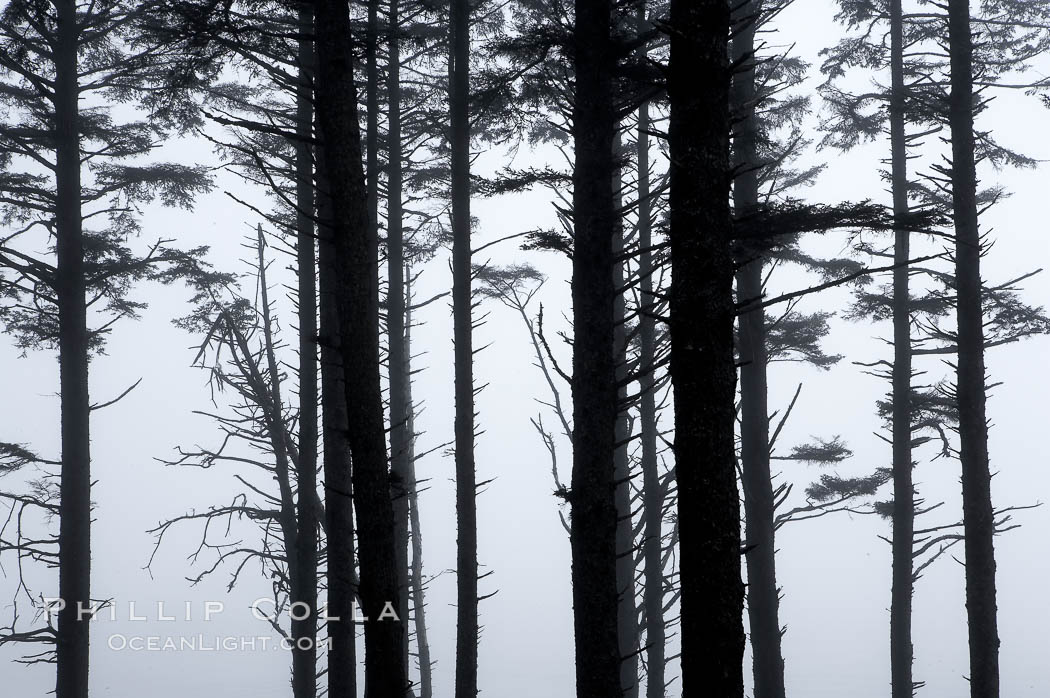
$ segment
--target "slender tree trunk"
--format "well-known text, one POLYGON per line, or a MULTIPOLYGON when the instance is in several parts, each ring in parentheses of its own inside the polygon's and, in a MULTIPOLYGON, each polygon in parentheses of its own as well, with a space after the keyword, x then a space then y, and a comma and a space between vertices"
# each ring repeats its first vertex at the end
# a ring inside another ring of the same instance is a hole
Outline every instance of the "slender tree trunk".
POLYGON ((639 382, 640 393, 639 424, 641 436, 641 465, 643 481, 643 515, 644 519, 643 566, 644 579, 643 596, 645 615, 647 681, 646 698, 665 698, 665 665, 664 580, 662 556, 663 520, 665 490, 661 483, 658 465, 658 436, 655 369, 656 345, 655 321, 656 299, 653 293, 652 221, 649 162, 649 104, 643 101, 638 111, 637 153, 639 257, 640 294, 642 309, 639 319, 640 365, 642 372, 639 382))
MULTIPOLYGON (((664 618, 663 523, 666 491, 661 482, 658 457, 658 431, 656 401, 656 329, 655 316, 657 300, 653 293, 652 216, 649 131, 651 127, 648 101, 639 104, 636 143, 639 255, 639 275, 641 311, 639 315, 640 369, 639 387, 640 391, 639 418, 643 488, 643 576, 643 602, 645 614, 646 651, 646 698, 665 698, 665 653, 666 631, 664 618)), ((638 31, 642 34, 648 27, 645 3, 640 3, 637 12, 638 31)), ((648 57, 645 45, 638 49, 639 58, 643 61, 648 57)))
MULTIPOLYGON (((767 324, 764 310, 758 308, 739 317, 741 460, 742 485, 744 493, 746 536, 747 604, 753 660, 754 698, 785 698, 785 688, 775 553, 774 499, 770 468, 767 324)), ((759 206, 758 136, 755 43, 756 25, 762 9, 760 0, 751 0, 738 8, 739 18, 732 44, 732 60, 738 66, 733 80, 731 97, 736 119, 733 150, 736 175, 733 198, 737 215, 745 216, 759 206)), ((743 302, 762 296, 766 250, 744 245, 736 278, 738 301, 743 302)))
POLYGON ((302 3, 299 10, 299 23, 302 36, 298 45, 299 77, 297 100, 296 128, 299 139, 296 144, 296 188, 298 272, 299 372, 299 456, 297 466, 298 499, 297 504, 298 546, 294 553, 300 577, 300 594, 292 601, 301 603, 298 616, 308 611, 308 617, 293 622, 292 636, 296 643, 293 652, 293 694, 295 698, 316 698, 317 692, 317 595, 318 513, 315 503, 317 487, 318 397, 316 254, 315 250, 313 161, 308 139, 312 136, 313 115, 310 67, 313 61, 313 44, 308 38, 314 29, 311 5, 302 3))
MULTIPOLYGON (((769 460, 769 433, 768 429, 766 320, 764 312, 760 309, 741 315, 739 323, 739 345, 741 361, 741 468, 744 493, 746 534, 747 606, 751 636, 755 698, 784 698, 784 673, 779 616, 779 592, 776 580, 775 559, 774 503, 769 460)), ((759 258, 747 264, 737 273, 738 298, 758 298, 762 292, 762 262, 759 258)))
POLYGON ((76 3, 71 0, 60 0, 55 3, 57 14, 57 42, 53 48, 55 68, 56 216, 55 224, 57 258, 56 293, 58 303, 62 454, 59 520, 59 595, 66 606, 58 612, 56 698, 84 698, 88 697, 90 594, 90 416, 88 366, 89 337, 87 321, 81 202, 81 157, 79 136, 78 29, 76 22, 76 3))
MULTIPOLYGON (((627 359, 626 302, 625 291, 617 290, 614 300, 614 333, 613 346, 616 371, 618 408, 615 426, 615 447, 613 459, 617 516, 616 543, 617 556, 616 571, 619 600, 617 619, 618 644, 621 657, 620 672, 620 684, 623 698, 637 698, 639 687, 639 636, 635 584, 635 564, 629 453, 630 423, 627 411, 627 359)), ((621 167, 615 166, 613 179, 614 207, 619 212, 623 207, 621 167)), ((623 219, 618 216, 614 233, 613 254, 619 258, 625 247, 623 219)), ((613 289, 623 289, 625 282, 625 265, 621 260, 613 264, 613 289)), ((613 148, 614 159, 618 162, 622 156, 622 142, 617 128, 613 148)))
MULTIPOLYGON (((432 677, 432 662, 426 624, 425 602, 425 584, 423 576, 423 547, 419 509, 418 486, 415 464, 415 449, 414 408, 410 378, 406 386, 408 410, 408 435, 409 493, 411 536, 411 590, 413 615, 420 675, 419 690, 419 698, 433 698, 432 677)), ((411 282, 412 278, 411 267, 406 265, 405 276, 405 354, 410 366, 411 359, 412 303, 411 282)))
POLYGON ((408 687, 402 653, 403 619, 380 618, 385 608, 399 609, 393 508, 390 493, 380 375, 378 331, 378 241, 375 229, 369 225, 366 187, 363 169, 348 4, 334 0, 318 0, 316 7, 316 35, 318 62, 316 105, 323 149, 321 164, 329 190, 339 284, 338 310, 349 433, 348 438, 353 464, 353 493, 359 539, 361 609, 365 615, 365 664, 366 698, 402 698, 408 687))
POLYGON ((951 85, 949 108, 952 148, 952 188, 956 243, 955 251, 956 267, 958 343, 957 383, 966 567, 966 589, 970 658, 970 690, 972 698, 997 698, 999 694, 999 673, 993 515, 987 429, 981 272, 980 267, 981 243, 978 224, 977 183, 975 160, 973 65, 973 48, 968 0, 948 0, 948 15, 951 85))
POLYGON ((475 698, 478 692, 478 645, 479 641, 476 476, 474 449, 474 412, 472 288, 470 209, 470 137, 469 104, 470 0, 452 0, 450 19, 450 110, 453 292, 455 417, 454 421, 457 529, 457 623, 455 698, 475 698))
POLYGON ((742 618, 743 587, 740 574, 740 508, 736 477, 734 444, 735 388, 733 272, 731 245, 729 132, 729 5, 721 0, 672 0, 670 10, 670 58, 668 74, 670 171, 670 240, 673 280, 670 294, 671 378, 675 393, 675 443, 680 549, 682 697, 742 698, 743 692, 742 662, 744 642, 742 618))
POLYGON ((379 93, 378 40, 380 31, 379 26, 379 0, 368 0, 367 7, 368 14, 365 51, 366 55, 366 130, 365 139, 366 161, 365 171, 366 177, 366 194, 370 227, 378 234, 379 216, 378 210, 379 196, 378 190, 379 172, 379 133, 378 126, 380 102, 379 93))
MULTIPOLYGON (((401 133, 401 87, 400 83, 399 0, 390 0, 388 18, 389 33, 387 38, 388 52, 387 80, 388 110, 387 148, 388 152, 387 185, 387 251, 388 275, 387 314, 390 432, 392 496, 393 500, 398 584, 400 590, 398 614, 407 623, 409 615, 409 489, 409 444, 407 386, 409 379, 409 366, 405 348, 404 253, 402 206, 403 184, 401 133)), ((409 667, 409 634, 406 627, 402 646, 403 663, 409 667)))
MULTIPOLYGON (((263 336, 262 356, 257 374, 250 347, 242 334, 236 334, 242 354, 249 363, 257 381, 259 404, 263 409, 274 459, 274 472, 280 495, 280 505, 278 517, 288 570, 289 597, 295 602, 302 599, 302 577, 298 562, 299 551, 297 510, 291 479, 290 455, 288 449, 287 426, 283 412, 283 400, 281 392, 281 376, 276 356, 264 252, 265 246, 264 234, 260 223, 257 231, 258 275, 263 336)), ((295 688, 295 658, 293 654, 293 691, 295 688)))
POLYGON ((572 386, 573 404, 573 461, 570 492, 572 573, 576 666, 577 698, 612 698, 620 696, 620 655, 617 630, 618 606, 614 451, 617 411, 616 367, 613 354, 614 330, 613 244, 617 222, 614 200, 613 177, 615 170, 613 147, 617 123, 614 102, 613 69, 616 63, 611 38, 611 3, 607 0, 577 0, 575 4, 574 57, 576 78, 572 125, 575 148, 573 187, 574 248, 572 286, 574 339, 572 386))
POLYGON ((330 226, 331 212, 325 192, 327 188, 322 178, 318 183, 318 217, 321 222, 318 250, 321 361, 322 437, 327 543, 328 586, 326 616, 340 618, 338 622, 330 621, 326 625, 330 644, 328 648, 328 690, 331 697, 357 698, 357 678, 356 635, 353 605, 357 591, 350 451, 347 436, 348 419, 343 381, 342 359, 338 320, 338 271, 330 226))
MULTIPOLYGON (((892 374, 892 462, 893 479, 892 580, 890 619, 891 685, 892 698, 910 698, 914 696, 912 626, 914 514, 911 399, 912 354, 910 324, 909 269, 906 265, 910 254, 909 232, 902 224, 895 228, 893 292, 893 326, 894 360, 892 374)), ((891 87, 890 102, 891 182, 894 215, 898 220, 908 213, 907 156, 905 126, 905 94, 903 56, 903 17, 901 0, 890 0, 891 87)))

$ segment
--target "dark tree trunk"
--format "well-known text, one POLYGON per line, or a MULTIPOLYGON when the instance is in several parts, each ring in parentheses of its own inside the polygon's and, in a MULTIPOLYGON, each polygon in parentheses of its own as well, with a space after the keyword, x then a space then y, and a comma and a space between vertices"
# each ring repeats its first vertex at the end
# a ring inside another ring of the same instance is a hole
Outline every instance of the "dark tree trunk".
MULTIPOLYGON (((318 513, 315 500, 317 488, 318 397, 316 255, 315 251, 313 169, 312 151, 308 142, 312 135, 313 117, 311 78, 309 68, 313 61, 313 42, 304 37, 298 44, 299 78, 297 101, 296 128, 299 139, 296 144, 296 183, 299 327, 299 452, 297 470, 298 500, 297 504, 298 546, 294 553, 300 581, 299 595, 292 601, 304 604, 309 613, 308 617, 297 621, 293 619, 292 636, 296 643, 293 652, 293 694, 295 698, 317 698, 317 662, 316 647, 317 625, 317 593, 318 513)), ((299 11, 300 32, 307 38, 313 31, 312 6, 303 3, 299 11)), ((301 605, 299 615, 305 615, 301 605)))
POLYGON ((952 148, 952 186, 955 232, 958 343, 957 390, 962 477, 966 589, 970 659, 970 690, 972 698, 997 698, 999 694, 999 668, 994 546, 994 519, 991 496, 986 403, 981 273, 980 268, 981 243, 978 224, 977 185, 975 158, 973 67, 973 51, 968 0, 948 0, 948 13, 951 81, 949 108, 952 148))
POLYGON ((638 111, 637 152, 639 256, 639 270, 642 311, 639 318, 640 364, 642 374, 639 380, 640 393, 639 422, 641 438, 641 465, 643 481, 643 514, 644 520, 643 561, 647 675, 646 698, 665 698, 665 639, 666 631, 663 614, 664 580, 662 556, 663 520, 665 489, 661 482, 658 464, 658 436, 655 369, 656 345, 655 320, 656 298, 653 294, 652 222, 649 162, 649 104, 643 101, 638 111))
MULTIPOLYGON (((616 542, 617 556, 616 570, 619 601, 617 620, 618 645, 621 657, 620 674, 621 691, 624 698, 637 698, 639 687, 639 635, 635 583, 635 558, 632 514, 631 473, 628 443, 630 436, 630 422, 627 410, 627 360, 626 301, 625 292, 617 291, 614 300, 614 360, 616 368, 618 410, 615 427, 614 473, 617 516, 616 542)), ((623 252, 625 244, 622 218, 617 217, 612 251, 618 258, 623 252)), ((614 169, 613 181, 615 210, 622 210, 623 197, 620 166, 614 169)), ((613 289, 623 289, 625 282, 625 264, 621 261, 614 263, 613 289)), ((613 149, 614 157, 618 163, 622 155, 622 142, 617 128, 613 149)))
POLYGON ((614 359, 614 307, 613 244, 617 222, 613 185, 615 169, 613 147, 618 120, 615 112, 613 71, 616 61, 611 39, 611 3, 607 0, 577 0, 575 4, 574 57, 576 77, 572 124, 575 152, 573 183, 574 248, 572 286, 574 340, 572 384, 573 406, 573 461, 571 481, 571 549, 576 665, 577 698, 617 698, 620 694, 620 655, 617 630, 618 596, 616 568, 617 517, 614 472, 614 448, 617 413, 616 365, 614 359))
POLYGON ((343 381, 342 359, 338 320, 338 272, 331 230, 325 223, 332 218, 325 193, 327 188, 322 179, 318 183, 318 217, 321 222, 318 251, 321 361, 322 438, 327 543, 328 587, 326 616, 341 618, 338 622, 328 622, 327 628, 330 644, 328 651, 328 695, 357 698, 355 623, 352 605, 357 593, 350 451, 347 436, 348 419, 343 381))
POLYGON ((668 73, 670 170, 670 243, 673 278, 670 295, 671 378, 675 393, 675 443, 680 549, 682 697, 743 698, 742 662, 744 643, 742 618, 743 590, 740 573, 740 506, 736 479, 734 437, 735 396, 733 270, 731 245, 729 132, 729 5, 721 0, 672 0, 670 11, 670 57, 668 73))
MULTIPOLYGON (((746 536, 747 604, 752 651, 755 698, 785 698, 785 688, 775 553, 774 499, 770 469, 767 322, 764 310, 757 308, 739 317, 740 395, 741 444, 740 449, 741 478, 744 495, 746 536)), ((739 19, 732 43, 732 61, 738 66, 733 80, 731 97, 736 119, 733 150, 736 175, 733 198, 737 216, 746 216, 759 206, 758 138, 755 45, 757 22, 762 9, 760 0, 751 0, 738 8, 739 19)), ((743 246, 736 279, 738 300, 743 303, 762 296, 766 250, 753 246, 743 246)))
POLYGON ((81 614, 79 609, 90 609, 90 488, 90 415, 88 365, 89 338, 87 319, 81 203, 81 156, 79 135, 78 30, 76 23, 76 4, 71 0, 55 2, 57 14, 57 40, 54 46, 55 82, 56 214, 55 227, 57 258, 56 291, 59 319, 59 341, 62 455, 59 520, 59 595, 66 605, 58 612, 56 698, 86 698, 88 693, 89 657, 89 614, 81 614))
MULTIPOLYGON (((912 631, 914 507, 911 401, 912 352, 910 330, 909 269, 906 265, 910 252, 909 232, 905 227, 899 225, 895 231, 893 291, 893 332, 894 358, 892 374, 892 453, 893 490, 892 551, 892 583, 890 617, 891 684, 892 698, 912 698, 914 692, 912 631)), ((908 196, 903 53, 903 17, 901 0, 890 0, 891 88, 890 101, 891 183, 894 216, 899 219, 908 213, 908 196)))
POLYGON ((478 692, 478 645, 479 641, 476 476, 474 449, 474 411, 472 289, 470 212, 470 141, 469 98, 470 0, 452 0, 450 19, 450 93, 449 106, 450 112, 452 227, 455 416, 454 421, 457 529, 457 621, 455 698, 475 698, 478 692))
MULTIPOLYGON (((393 507, 390 494, 379 364, 378 279, 378 238, 368 219, 366 184, 363 169, 348 5, 334 0, 318 0, 316 7, 316 36, 318 60, 316 102, 323 152, 320 162, 329 188, 331 220, 339 282, 337 302, 348 422, 348 439, 353 465, 353 495, 359 535, 360 580, 359 589, 362 611, 369 620, 365 623, 365 694, 367 698, 402 698, 407 690, 406 668, 402 659, 403 619, 379 619, 385 607, 399 608, 393 507)), ((340 540, 331 529, 328 536, 340 540)), ((332 694, 332 698, 344 698, 348 696, 332 694)))
MULTIPOLYGON (((387 314, 391 473, 395 531, 398 586, 400 592, 398 614, 407 623, 409 616, 409 491, 412 484, 409 480, 409 447, 407 385, 409 378, 409 365, 405 350, 404 256, 402 195, 403 191, 401 128, 401 104, 399 23, 399 0, 390 0, 388 18, 388 55, 387 78, 388 112, 387 146, 388 150, 387 185, 387 267, 388 275, 387 314)), ((402 643, 402 662, 409 667, 409 636, 407 624, 402 643)))

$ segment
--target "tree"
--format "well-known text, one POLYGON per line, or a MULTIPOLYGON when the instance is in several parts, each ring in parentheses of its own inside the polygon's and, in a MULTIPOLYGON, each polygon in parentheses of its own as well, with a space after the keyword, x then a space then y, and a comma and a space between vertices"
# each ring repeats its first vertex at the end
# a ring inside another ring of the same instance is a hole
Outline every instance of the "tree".
MULTIPOLYGON (((328 689, 332 696, 357 696, 357 661, 354 605, 358 589, 353 501, 353 483, 348 428, 349 422, 338 311, 340 269, 330 227, 318 224, 319 339, 321 346, 322 447, 325 499, 325 516, 329 543, 327 547, 328 579, 328 596, 327 611, 330 618, 340 618, 339 622, 329 622, 328 689)), ((318 221, 325 221, 331 217, 331 208, 319 175, 318 221)))
POLYGON ((267 620, 298 651, 292 658, 292 692, 317 683, 315 674, 304 675, 303 656, 315 663, 316 628, 304 630, 304 614, 316 619, 317 559, 316 534, 314 530, 312 557, 303 564, 303 547, 310 547, 311 533, 303 527, 303 520, 317 522, 325 514, 316 490, 316 473, 304 473, 303 463, 316 464, 316 455, 305 451, 310 438, 301 431, 310 421, 303 418, 303 405, 291 409, 282 396, 282 388, 289 382, 277 356, 285 347, 279 339, 279 324, 271 301, 268 277, 267 242, 260 226, 256 239, 246 246, 257 254, 252 266, 257 289, 255 304, 239 294, 230 277, 219 275, 202 287, 197 308, 177 325, 202 337, 193 363, 208 372, 213 404, 217 395, 229 392, 234 398, 206 415, 215 421, 224 435, 218 448, 179 448, 177 457, 164 464, 204 469, 222 465, 239 469, 232 476, 245 487, 230 503, 169 518, 150 531, 157 538, 151 564, 167 534, 178 525, 201 524, 200 544, 191 559, 195 564, 203 554, 214 554, 214 560, 204 560, 205 569, 189 579, 194 585, 225 566, 234 568, 226 589, 233 590, 248 562, 259 562, 265 576, 273 580, 275 614, 267 620), (259 529, 259 544, 230 543, 243 522, 259 529), (214 540, 214 529, 222 531, 223 539, 214 540), (300 605, 307 604, 311 591, 315 601, 305 609, 300 605), (252 481, 260 474, 263 481, 252 481))
MULTIPOLYGON (((399 607, 393 510, 388 472, 379 372, 377 234, 369 224, 360 135, 357 114, 357 98, 348 6, 338 2, 322 0, 315 5, 315 37, 318 61, 315 95, 321 145, 321 169, 329 194, 329 216, 323 219, 334 241, 334 262, 339 272, 337 308, 348 421, 348 440, 353 466, 353 494, 359 535, 360 595, 364 614, 374 621, 365 626, 365 688, 372 698, 401 698, 407 689, 406 668, 402 660, 403 619, 378 620, 385 604, 399 607)), ((332 698, 346 698, 350 695, 344 683, 337 692, 330 686, 332 698)), ((340 540, 347 534, 346 530, 329 530, 329 539, 340 540)))
POLYGON ((736 480, 734 430, 736 372, 733 345, 734 304, 732 295, 733 265, 731 243, 733 232, 729 206, 730 173, 729 132, 729 5, 715 1, 690 2, 671 0, 669 21, 670 49, 667 77, 670 117, 668 127, 670 200, 669 219, 670 259, 672 270, 669 309, 671 341, 670 374, 675 396, 675 446, 681 566, 682 695, 686 698, 710 694, 730 698, 743 696, 742 658, 744 641, 742 620, 743 588, 740 575, 740 508, 736 480))
POLYGON ((950 63, 949 119, 952 149, 951 181, 955 232, 955 251, 957 295, 958 351, 956 394, 958 402, 966 562, 966 600, 970 654, 970 691, 972 698, 993 698, 999 695, 999 642, 997 620, 994 543, 994 516, 991 500, 991 475, 989 463, 984 352, 984 325, 980 260, 982 247, 978 225, 977 182, 975 157, 974 116, 975 107, 972 38, 968 0, 948 0, 948 32, 950 63))
MULTIPOLYGON (((227 127, 232 140, 212 139, 227 158, 227 167, 239 175, 247 185, 262 187, 277 203, 268 213, 233 194, 234 199, 279 228, 299 262, 295 294, 299 317, 299 429, 302 442, 294 479, 304 492, 316 492, 318 429, 318 344, 313 111, 313 16, 311 6, 297 2, 276 10, 247 1, 219 9, 213 4, 188 1, 173 4, 157 31, 163 39, 184 49, 196 63, 207 65, 228 62, 237 67, 232 82, 209 81, 200 87, 209 120, 227 127)), ((289 536, 296 544, 286 552, 296 558, 288 562, 290 604, 300 609, 291 623, 293 692, 297 697, 317 694, 318 516, 325 514, 310 495, 293 499, 287 491, 281 497, 289 536)))
MULTIPOLYGON (((774 495, 769 463, 770 447, 766 372, 768 364, 767 320, 764 308, 740 315, 738 337, 740 360, 740 420, 741 424, 740 459, 746 530, 747 606, 752 651, 755 698, 785 698, 784 672, 779 615, 779 590, 776 582, 774 528, 774 495)), ((733 188, 734 214, 740 218, 752 214, 759 204, 758 110, 759 104, 756 74, 755 37, 762 11, 761 1, 741 4, 732 43, 732 59, 739 68, 733 78, 731 98, 737 114, 733 143, 734 164, 737 172, 733 188)), ((736 274, 737 294, 741 300, 763 296, 764 254, 749 249, 736 274)))
POLYGON ((299 82, 296 92, 296 130, 295 169, 296 246, 298 266, 298 286, 297 290, 299 329, 299 423, 300 453, 296 469, 298 487, 296 564, 300 585, 293 603, 305 604, 307 612, 297 614, 292 633, 295 644, 293 656, 293 693, 296 698, 314 698, 317 693, 318 547, 318 511, 313 500, 317 492, 318 416, 318 322, 316 233, 315 229, 314 156, 310 144, 313 134, 313 95, 310 71, 314 56, 314 46, 309 37, 313 29, 313 15, 310 5, 302 3, 298 12, 300 38, 297 43, 297 61, 299 65, 299 82))
MULTIPOLYGON (((640 464, 643 482, 643 607, 645 612, 646 698, 665 698, 665 651, 663 535, 663 520, 667 499, 658 464, 657 383, 655 372, 657 349, 656 319, 658 300, 654 293, 653 212, 650 166, 650 102, 644 99, 638 107, 636 141, 639 300, 638 334, 639 342, 639 426, 641 445, 640 464)), ((645 27, 645 6, 639 5, 639 29, 645 27)), ((645 46, 639 49, 640 58, 645 58, 645 46)))
POLYGON ((617 412, 616 367, 614 359, 614 322, 613 253, 617 214, 614 204, 614 137, 618 127, 614 90, 615 56, 612 37, 612 4, 606 0, 577 0, 575 10, 572 50, 575 85, 572 104, 572 131, 575 161, 572 186, 573 256, 572 287, 573 327, 572 391, 573 407, 573 462, 570 488, 572 576, 576 661, 576 698, 611 698, 620 694, 620 655, 617 632, 618 595, 616 569, 616 539, 617 519, 613 455, 617 412))
MULTIPOLYGON (((403 206, 403 173, 400 31, 400 0, 390 0, 388 14, 387 92, 388 106, 387 133, 388 160, 387 167, 387 234, 386 238, 388 287, 386 309, 388 348, 391 495, 393 499, 398 587, 400 591, 398 613, 407 623, 409 612, 409 493, 412 487, 409 471, 410 443, 413 436, 409 431, 409 418, 408 384, 410 380, 410 366, 405 347, 405 268, 403 206)), ((407 668, 409 664, 409 639, 407 629, 402 636, 402 663, 407 668)))
POLYGON ((65 698, 88 696, 89 618, 97 606, 90 596, 91 543, 89 355, 101 349, 109 324, 144 307, 126 297, 132 281, 153 275, 160 279, 158 268, 179 258, 159 245, 147 256, 136 255, 122 243, 125 236, 137 231, 135 204, 158 197, 166 204, 188 207, 195 193, 207 189, 209 181, 202 169, 168 164, 128 165, 121 161, 146 154, 175 118, 168 108, 178 103, 183 93, 177 88, 161 99, 146 89, 164 74, 173 57, 161 47, 141 41, 143 20, 153 9, 153 3, 82 3, 64 0, 51 6, 26 2, 11 2, 4 8, 0 46, 0 71, 6 80, 0 92, 11 120, 0 125, 0 190, 5 222, 16 227, 0 246, 0 265, 15 276, 3 279, 3 295, 14 302, 0 310, 0 317, 24 346, 55 346, 59 351, 62 449, 58 512, 59 597, 63 600, 54 632, 57 667, 56 695, 65 698), (154 122, 115 123, 106 108, 81 108, 81 102, 90 95, 102 95, 116 101, 138 101, 153 110, 154 122), (104 299, 112 316, 102 327, 90 327, 91 308, 104 299), (108 220, 109 228, 93 229, 96 220, 108 220), (47 254, 36 257, 41 241, 47 254), (47 233, 42 240, 30 240, 40 232, 47 233))
MULTIPOLYGON (((953 119, 948 87, 937 75, 956 66, 931 45, 944 45, 944 28, 952 23, 945 15, 918 7, 910 13, 896 0, 883 6, 865 2, 841 2, 840 20, 861 31, 830 50, 824 68, 831 80, 843 74, 845 69, 858 66, 889 72, 890 87, 854 96, 834 89, 829 92, 833 115, 828 139, 841 148, 888 131, 890 139, 890 171, 885 175, 891 186, 896 221, 894 247, 889 253, 862 246, 871 254, 893 257, 896 267, 891 294, 862 293, 853 316, 892 318, 894 325, 894 359, 888 371, 872 368, 872 372, 892 381, 890 401, 879 408, 888 418, 892 433, 894 497, 891 504, 893 523, 893 585, 891 609, 891 671, 894 696, 911 696, 923 683, 914 679, 911 622, 913 587, 922 570, 959 538, 954 534, 934 535, 956 527, 952 524, 916 529, 915 517, 940 505, 924 505, 917 495, 912 479, 914 447, 931 438, 918 432, 935 430, 945 455, 956 452, 944 432, 965 429, 958 421, 962 402, 958 391, 940 383, 927 390, 912 384, 915 357, 955 353, 961 346, 962 323, 957 331, 941 328, 941 322, 964 298, 957 257, 955 274, 915 265, 904 268, 913 245, 906 221, 913 197, 925 209, 949 214, 958 226, 952 192, 955 170, 934 165, 925 183, 908 179, 909 162, 924 136, 938 132, 953 119), (911 288, 921 274, 941 287, 913 294, 911 288), (889 42, 873 40, 869 28, 879 22, 887 26, 889 42), (919 556, 934 551, 925 561, 919 556)), ((984 86, 994 86, 1004 72, 1021 70, 1046 42, 1043 3, 1030 3, 1023 8, 993 3, 982 6, 984 16, 973 18, 971 29, 986 34, 976 68, 984 86)), ((1020 303, 1008 285, 981 287, 978 301, 983 349, 1039 332, 1041 311, 1020 303), (996 308, 1012 307, 1016 313, 1009 319, 996 308)), ((994 166, 1031 164, 1027 158, 997 145, 989 133, 973 139, 969 161, 989 160, 994 166)), ((974 206, 990 205, 1000 196, 996 190, 978 192, 973 182, 974 206)), ((992 513, 989 499, 987 545, 1007 509, 992 513)), ((983 98, 977 97, 972 109, 980 111, 983 98)), ((973 399, 972 386, 964 389, 973 399)))
POLYGON ((470 0, 451 0, 449 20, 449 93, 453 294, 455 413, 454 435, 455 443, 457 538, 457 620, 455 698, 474 698, 477 694, 479 626, 478 615, 477 496, 476 466, 474 457, 475 415, 473 368, 473 308, 471 248, 470 187, 470 36, 471 14, 470 0))

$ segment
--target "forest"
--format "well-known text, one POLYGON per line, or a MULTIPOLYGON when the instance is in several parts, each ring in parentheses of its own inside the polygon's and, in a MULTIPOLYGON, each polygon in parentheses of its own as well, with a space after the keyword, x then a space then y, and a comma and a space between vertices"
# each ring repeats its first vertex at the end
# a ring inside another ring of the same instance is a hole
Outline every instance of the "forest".
POLYGON ((1048 697, 1048 490, 1041 438, 1048 394, 1045 169, 1050 93, 1050 0, 0 0, 0 696, 338 698, 832 698, 1048 697))

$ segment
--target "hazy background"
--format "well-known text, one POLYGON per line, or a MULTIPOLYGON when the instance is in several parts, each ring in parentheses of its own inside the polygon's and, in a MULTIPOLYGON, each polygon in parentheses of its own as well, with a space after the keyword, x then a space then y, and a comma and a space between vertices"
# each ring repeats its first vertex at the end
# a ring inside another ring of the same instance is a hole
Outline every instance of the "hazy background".
MULTIPOLYGON (((152 696, 288 696, 288 652, 117 652, 106 647, 113 632, 168 635, 273 635, 267 624, 250 617, 250 600, 269 595, 269 583, 249 567, 234 592, 226 593, 227 570, 192 588, 184 578, 192 572, 185 559, 200 539, 190 527, 168 540, 147 572, 153 540, 145 531, 167 517, 228 502, 237 489, 228 469, 190 470, 163 467, 155 458, 171 456, 175 445, 216 445, 215 425, 190 411, 211 408, 205 373, 189 366, 197 339, 172 327, 169 320, 186 312, 186 290, 148 285, 138 289, 151 305, 141 321, 118 324, 106 355, 92 360, 92 401, 109 400, 141 376, 141 386, 115 406, 95 413, 92 426, 94 454, 93 596, 116 599, 122 618, 131 600, 154 619, 158 600, 177 610, 190 600, 199 619, 205 600, 223 600, 227 611, 212 622, 97 623, 92 633, 92 691, 95 696, 131 697, 148 688, 152 696)), ((484 434, 476 442, 479 479, 496 478, 479 499, 479 556, 486 572, 481 593, 499 592, 481 604, 480 688, 486 695, 512 698, 571 697, 574 683, 568 540, 559 520, 548 456, 528 420, 542 408, 533 399, 548 396, 517 315, 491 303, 491 314, 474 342, 493 345, 477 356, 476 380, 489 385, 477 399, 484 434)), ((788 691, 794 696, 872 698, 888 694, 888 627, 890 547, 876 536, 889 534, 888 523, 875 517, 837 516, 785 526, 777 542, 788 691)), ((881 427, 873 408, 888 386, 849 363, 887 357, 887 327, 836 319, 824 349, 848 357, 830 373, 786 363, 771 369, 771 409, 783 408, 800 381, 803 394, 781 441, 784 449, 813 435, 841 435, 856 454, 837 472, 861 474, 889 463, 889 447, 872 433, 881 427)), ((1050 377, 1044 360, 1047 338, 991 350, 987 361, 992 381, 1002 381, 989 402, 995 505, 1029 504, 1047 499, 1050 486, 1044 447, 1050 377)), ((1050 563, 1050 508, 1019 513, 1023 527, 997 539, 1003 696, 1050 696, 1045 640, 1050 608, 1045 589, 1050 563)), ((967 656, 962 566, 946 555, 919 580, 915 602, 915 677, 928 683, 920 695, 939 697, 966 693, 967 656)), ((57 362, 50 352, 20 357, 7 341, 0 341, 0 439, 30 444, 46 457, 58 458, 57 362)), ((985 279, 1001 281, 1047 264, 1045 169, 997 174, 1013 195, 984 217, 998 241, 985 263, 985 279)), ((220 174, 217 191, 201 199, 194 213, 148 210, 142 241, 174 236, 182 246, 209 244, 217 267, 243 273, 241 244, 257 220, 221 191, 242 186, 235 177, 220 174)), ((412 348, 427 352, 417 359, 416 400, 424 402, 419 451, 449 440, 452 426, 451 313, 446 300, 420 311, 412 348)), ((428 488, 421 496, 425 569, 430 576, 455 567, 453 461, 438 451, 416 464, 428 488)), ((809 154, 807 161, 829 160, 829 167, 806 197, 818 201, 888 199, 876 170, 888 147, 884 140, 846 156, 830 151, 809 154)), ((1050 155, 1043 133, 1049 114, 1023 95, 1003 95, 980 121, 1004 143, 1043 160, 1050 155)), ((454 668, 455 577, 449 572, 430 583, 427 606, 436 695, 450 695, 454 668)), ((473 203, 480 243, 554 221, 548 194, 539 193, 473 203)), ((840 35, 827 0, 799 1, 779 19, 777 43, 797 42, 796 53, 811 59, 840 35)), ((496 262, 529 259, 550 276, 540 295, 552 335, 568 309, 567 261, 553 253, 522 253, 508 243, 483 252, 496 262)), ((917 486, 929 502, 945 500, 943 521, 960 515, 957 461, 923 461, 916 471, 917 486)), ((10 649, 0 651, 4 695, 41 696, 53 689, 53 668, 16 666, 10 649)), ((449 288, 451 276, 444 253, 430 263, 417 286, 420 299, 449 288)), ((205 143, 168 145, 167 157, 210 163, 216 160, 205 143)), ((806 299, 800 309, 842 309, 849 293, 839 289, 806 299)), ((782 475, 800 491, 820 474, 816 468, 786 463, 782 475)), ((1026 300, 1039 306, 1048 296, 1050 277, 1043 273, 1026 282, 1026 300)), ((0 613, 7 615, 16 572, 8 559, 0 581, 0 613)), ((810 284, 802 273, 778 272, 775 291, 810 284)), ((828 255, 845 250, 845 236, 832 235, 810 247, 828 255)), ((948 369, 928 358, 923 364, 935 378, 948 369)), ((566 479, 571 456, 563 442, 559 460, 566 479)), ((481 157, 482 168, 501 161, 503 152, 481 157)), ((291 339, 295 320, 286 311, 283 322, 291 339)), ((522 153, 517 165, 541 157, 522 153)))

